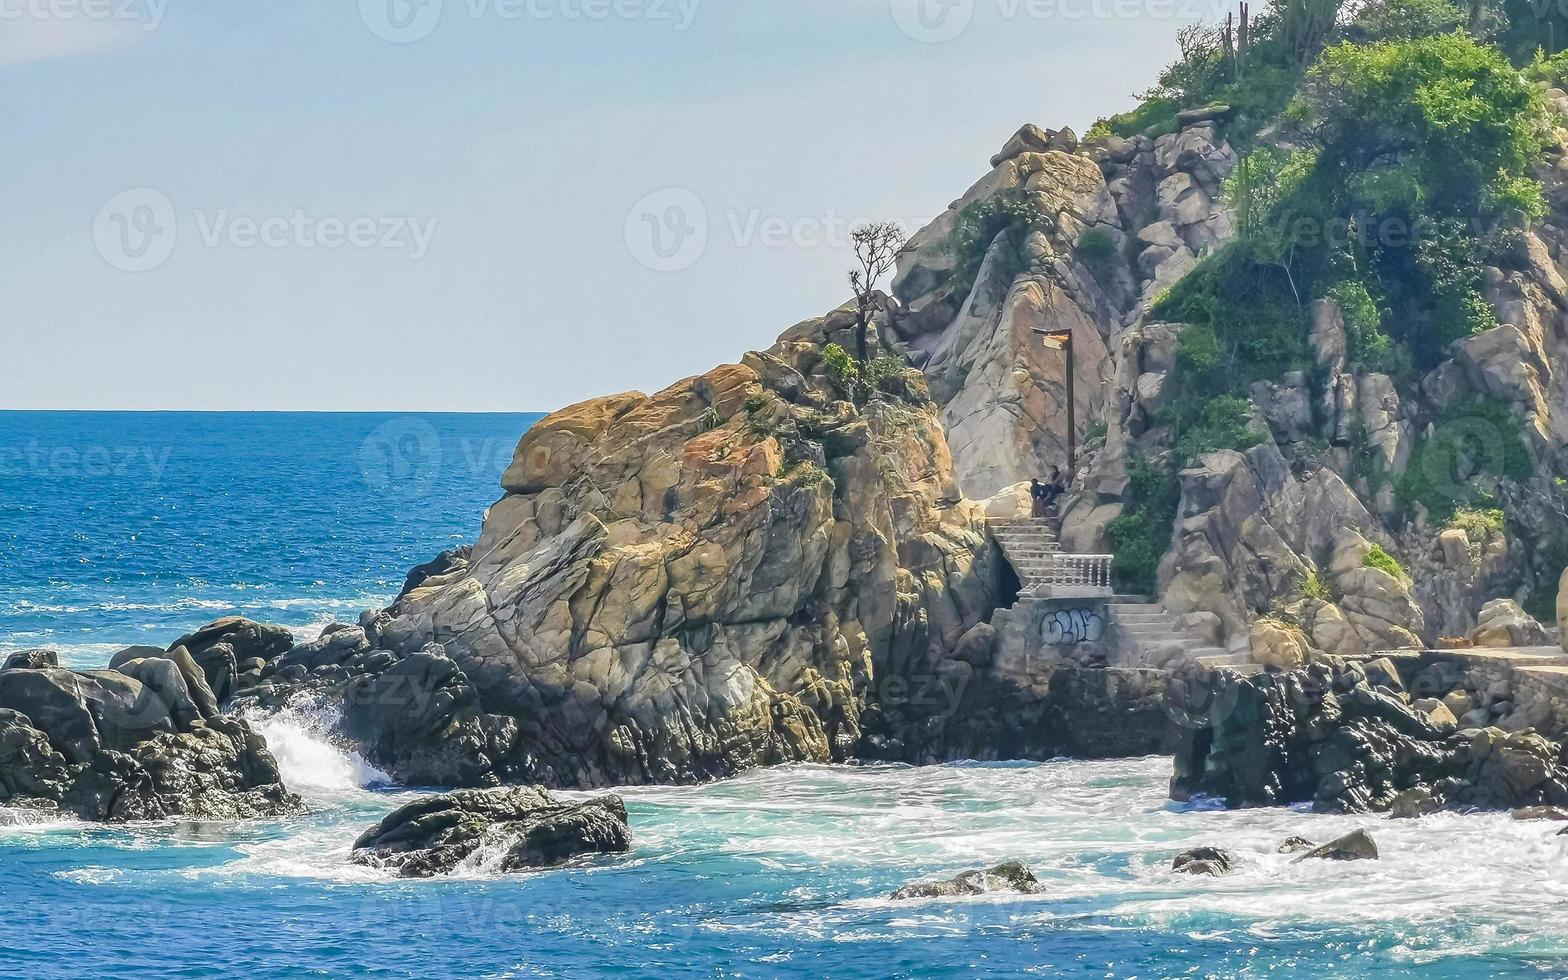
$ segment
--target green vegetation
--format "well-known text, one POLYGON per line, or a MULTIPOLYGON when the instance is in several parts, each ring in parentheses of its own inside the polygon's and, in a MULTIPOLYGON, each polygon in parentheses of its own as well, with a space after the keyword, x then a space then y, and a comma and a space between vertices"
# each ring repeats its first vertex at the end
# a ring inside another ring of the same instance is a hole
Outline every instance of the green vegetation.
POLYGON ((1472 542, 1481 543, 1496 535, 1503 535, 1506 530, 1506 514, 1500 509, 1477 509, 1460 507, 1446 523, 1446 529, 1464 530, 1472 542))
POLYGON ((1363 566, 1380 570, 1397 579, 1407 577, 1403 566, 1379 544, 1374 543, 1363 562, 1363 566))
POLYGON ((1333 589, 1325 583, 1317 571, 1313 570, 1308 573, 1301 586, 1301 594, 1303 598, 1329 603, 1336 603, 1338 598, 1333 589))
POLYGON ((985 200, 968 205, 961 211, 946 246, 957 262, 953 277, 954 288, 962 295, 972 288, 990 246, 1004 231, 1008 232, 1013 247, 1001 254, 1007 263, 1000 273, 1010 280, 1025 269, 1023 247, 1028 230, 1050 228, 1053 219, 1030 203, 1020 190, 997 194, 985 200))
MULTIPOLYGON (((1089 137, 1157 135, 1175 131, 1181 110, 1225 104, 1215 121, 1242 156, 1223 189, 1233 210, 1236 237, 1154 301, 1153 318, 1184 324, 1173 371, 1175 396, 1154 422, 1169 428, 1177 468, 1216 448, 1244 450, 1258 441, 1249 403, 1253 384, 1299 370, 1321 379, 1307 345, 1312 303, 1331 298, 1341 310, 1352 367, 1389 374, 1406 397, 1457 341, 1498 325, 1483 283, 1487 266, 1508 266, 1518 232, 1545 212, 1544 190, 1536 175, 1549 130, 1540 86, 1568 84, 1568 26, 1568 9, 1515 0, 1267 0, 1250 20, 1181 31, 1181 55, 1134 110, 1097 122, 1089 137)), ((1408 519, 1423 508, 1436 525, 1489 531, 1507 526, 1496 489, 1501 481, 1523 484, 1534 472, 1528 446, 1508 406, 1485 400, 1449 408, 1436 420, 1394 490, 1397 505, 1408 519)), ((1174 479, 1141 460, 1126 512, 1108 530, 1118 556, 1117 579, 1127 587, 1147 589, 1175 511, 1174 479)), ((990 239, 1012 220, 999 205, 997 213, 969 215, 970 268, 976 267, 990 239)), ((1375 489, 1388 482, 1375 459, 1361 468, 1375 489)), ((1094 242, 1086 251, 1108 263, 1106 243, 1094 242)), ((1352 458, 1367 458, 1364 445, 1354 445, 1352 458)))
POLYGON ((1549 56, 1541 49, 1537 49, 1530 63, 1524 67, 1523 73, 1528 80, 1559 88, 1568 82, 1568 49, 1549 56))
POLYGON ((1275 377, 1282 371, 1307 367, 1306 314, 1296 301, 1287 277, 1278 268, 1249 261, 1242 243, 1229 245, 1182 280, 1155 305, 1157 317, 1188 324, 1179 341, 1175 370, 1181 381, 1178 395, 1162 412, 1160 422, 1171 425, 1182 463, 1219 449, 1244 450, 1260 442, 1260 437, 1247 429, 1250 385, 1256 380, 1275 377))
POLYGON ((1170 475, 1163 472, 1144 456, 1133 456, 1128 463, 1129 486, 1123 513, 1108 524, 1106 530, 1107 543, 1115 557, 1112 567, 1113 580, 1118 590, 1132 594, 1155 595, 1158 564, 1170 545, 1173 526, 1180 502, 1179 483, 1170 475))
POLYGON ((1080 237, 1075 248, 1077 257, 1096 279, 1102 283, 1108 283, 1114 279, 1121 257, 1114 238, 1109 232, 1102 228, 1092 228, 1085 231, 1080 237))
POLYGON ((863 366, 847 350, 837 343, 830 343, 823 348, 822 359, 825 373, 842 394, 858 405, 863 405, 880 392, 884 391, 886 382, 903 374, 909 368, 904 360, 894 355, 879 355, 863 366))
POLYGON ((1434 421, 1432 435, 1420 442, 1396 488, 1396 503, 1407 516, 1413 516, 1417 506, 1425 509, 1434 524, 1446 526, 1465 508, 1486 509, 1497 501, 1493 486, 1502 478, 1523 484, 1533 476, 1534 468, 1519 422, 1505 403, 1485 399, 1454 405, 1434 421))

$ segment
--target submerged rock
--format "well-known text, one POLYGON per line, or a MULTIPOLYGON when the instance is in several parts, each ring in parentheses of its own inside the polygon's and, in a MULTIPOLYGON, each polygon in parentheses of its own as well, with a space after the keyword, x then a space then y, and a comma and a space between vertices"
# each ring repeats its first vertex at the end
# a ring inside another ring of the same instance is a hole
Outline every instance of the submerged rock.
POLYGON ((582 855, 626 852, 631 844, 625 807, 619 796, 606 796, 580 803, 563 803, 539 787, 516 787, 503 789, 466 790, 422 799, 398 808, 355 840, 352 857, 355 863, 390 870, 405 878, 424 878, 451 873, 470 860, 489 869, 510 873, 555 866, 582 855))
POLYGON ((1304 853, 1297 857, 1295 863, 1313 859, 1341 861, 1368 860, 1376 860, 1380 858, 1377 846, 1371 835, 1364 830, 1357 830, 1304 853))
POLYGON ((1291 836, 1281 843, 1277 849, 1277 853, 1284 854, 1291 854, 1314 849, 1319 845, 1315 842, 1302 836, 1291 836))
POLYGON ((1538 806, 1523 808, 1513 811, 1511 815, 1513 819, 1523 821, 1568 821, 1568 808, 1556 806, 1538 806))
POLYGON ((906 884, 892 893, 890 898, 894 900, 957 897, 997 893, 1036 894, 1043 892, 1044 888, 1027 866, 1017 861, 1010 861, 987 870, 969 870, 949 879, 906 884))
POLYGON ((1171 869, 1175 872, 1196 875, 1218 877, 1230 874, 1234 869, 1234 860, 1229 852, 1213 847, 1200 847, 1178 854, 1173 861, 1171 869))

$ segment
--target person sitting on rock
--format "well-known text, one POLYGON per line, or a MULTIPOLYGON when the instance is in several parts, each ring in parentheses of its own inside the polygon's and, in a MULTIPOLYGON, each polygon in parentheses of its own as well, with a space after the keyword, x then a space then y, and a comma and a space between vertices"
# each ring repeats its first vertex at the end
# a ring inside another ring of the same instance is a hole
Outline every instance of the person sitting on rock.
POLYGON ((1042 491, 1040 513, 1036 516, 1047 516, 1046 512, 1055 508, 1059 499, 1066 493, 1066 487, 1059 467, 1052 467, 1048 483, 1043 486, 1042 491))
POLYGON ((1048 488, 1037 478, 1031 478, 1030 494, 1032 502, 1031 516, 1037 518, 1045 516, 1045 511, 1047 503, 1048 488))

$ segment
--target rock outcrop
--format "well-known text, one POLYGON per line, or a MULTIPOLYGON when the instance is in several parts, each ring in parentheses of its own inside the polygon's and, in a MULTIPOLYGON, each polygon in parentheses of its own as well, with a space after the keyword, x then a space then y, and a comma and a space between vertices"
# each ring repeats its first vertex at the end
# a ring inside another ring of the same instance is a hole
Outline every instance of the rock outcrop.
POLYGON ((484 785, 500 779, 577 787, 716 779, 756 765, 847 759, 875 732, 884 751, 897 754, 948 702, 912 703, 910 691, 964 683, 973 666, 950 658, 964 636, 995 609, 997 573, 979 505, 962 499, 935 408, 915 370, 884 377, 874 395, 857 404, 823 366, 824 344, 850 340, 851 310, 795 327, 779 345, 650 396, 630 392, 570 407, 536 424, 523 439, 470 558, 426 570, 391 609, 363 619, 362 632, 323 636, 323 649, 283 654, 272 701, 329 662, 386 652, 397 661, 356 686, 342 727, 400 778, 454 740, 454 724, 472 746, 473 773, 444 759, 432 766, 447 784, 484 785), (396 690, 427 692, 440 689, 423 713, 404 711, 396 690))
POLYGON ((953 878, 939 881, 915 882, 900 887, 889 896, 893 900, 963 897, 1001 893, 1032 895, 1043 892, 1044 888, 1027 866, 1017 861, 1010 861, 987 870, 978 869, 964 872, 953 878))
POLYGON ((626 852, 631 839, 625 807, 619 796, 607 796, 580 803, 562 803, 537 786, 505 789, 467 790, 422 799, 398 808, 356 840, 351 857, 355 863, 388 870, 403 878, 428 878, 460 871, 513 873, 556 866, 581 856, 626 852))
POLYGON ((1295 863, 1311 860, 1347 861, 1368 860, 1378 860, 1380 856, 1377 845, 1369 833, 1364 830, 1356 830, 1321 846, 1315 847, 1301 854, 1295 859, 1295 863))
POLYGON ((1200 847, 1178 854, 1173 860, 1171 869, 1175 872, 1199 876, 1220 877, 1230 874, 1234 869, 1234 859, 1229 852, 1213 847, 1200 847))
POLYGON ((31 657, 0 672, 0 805, 37 810, 58 810, 93 822, 183 818, 218 820, 276 816, 299 811, 302 803, 283 787, 277 766, 261 738, 241 721, 218 714, 210 693, 197 689, 201 676, 187 660, 135 658, 112 670, 79 673, 54 667, 52 657, 31 657))
POLYGON ((1365 665, 1317 663, 1290 673, 1251 676, 1215 675, 1209 695, 1209 725, 1188 730, 1177 755, 1171 795, 1179 800, 1206 793, 1234 807, 1312 804, 1317 811, 1351 813, 1408 810, 1407 816, 1443 808, 1501 810, 1568 803, 1568 768, 1563 765, 1561 746, 1528 728, 1512 732, 1493 727, 1454 731, 1412 705, 1406 686, 1441 694, 1447 684, 1439 670, 1410 666, 1407 671, 1420 671, 1405 684, 1390 661, 1365 665))

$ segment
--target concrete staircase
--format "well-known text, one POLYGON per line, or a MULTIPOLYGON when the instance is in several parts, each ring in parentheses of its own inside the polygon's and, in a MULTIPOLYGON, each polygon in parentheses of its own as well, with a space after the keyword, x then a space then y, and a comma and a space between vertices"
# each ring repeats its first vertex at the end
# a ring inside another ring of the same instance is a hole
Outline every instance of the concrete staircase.
POLYGON ((1260 672, 1263 666, 1251 662, 1249 654, 1232 652, 1208 644, 1202 639, 1192 636, 1162 604, 1143 597, 1118 596, 1109 606, 1110 616, 1116 625, 1130 640, 1143 664, 1175 670, 1189 664, 1207 669, 1221 669, 1245 675, 1260 672))
POLYGON ((1028 593, 1041 586, 1053 556, 1061 554, 1061 548, 1056 536, 1055 521, 1049 518, 1004 519, 990 519, 987 523, 1007 559, 1019 577, 1023 592, 1028 593))
POLYGON ((1192 664, 1207 669, 1224 669, 1243 674, 1257 673, 1263 667, 1250 662, 1249 655, 1228 652, 1192 635, 1161 604, 1140 596, 1114 596, 1108 586, 1062 586, 1054 580, 1062 575, 1061 561, 1092 560, 1100 556, 1065 555, 1057 538, 1057 521, 1053 518, 988 519, 989 530, 1020 579, 1021 595, 1037 597, 1090 597, 1107 599, 1110 618, 1135 649, 1132 666, 1177 670, 1192 664))

